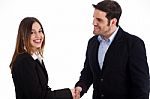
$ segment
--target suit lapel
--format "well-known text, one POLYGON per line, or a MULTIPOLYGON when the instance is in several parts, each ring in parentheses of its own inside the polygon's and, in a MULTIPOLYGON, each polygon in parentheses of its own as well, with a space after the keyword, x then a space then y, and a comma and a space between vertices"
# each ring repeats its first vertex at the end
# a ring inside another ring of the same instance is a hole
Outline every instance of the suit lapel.
POLYGON ((40 61, 37 59, 35 60, 39 65, 41 69, 42 67, 42 70, 46 78, 46 79, 48 83, 48 75, 44 64, 43 59, 41 64, 40 61))
POLYGON ((123 31, 120 26, 119 29, 114 39, 108 49, 105 55, 103 66, 102 71, 106 68, 107 65, 108 67, 111 62, 113 58, 117 58, 118 57, 114 57, 113 54, 118 51, 121 51, 119 49, 121 43, 122 45, 123 40, 122 35, 123 31), (110 61, 110 59, 111 59, 111 60, 110 61))
POLYGON ((98 52, 99 44, 100 44, 98 40, 97 41, 97 36, 95 36, 92 42, 94 42, 90 44, 90 49, 89 53, 90 51, 90 56, 93 56, 88 58, 90 58, 90 60, 92 60, 91 64, 93 65, 91 65, 94 71, 95 74, 96 72, 96 75, 100 75, 101 74, 101 70, 98 62, 98 52))

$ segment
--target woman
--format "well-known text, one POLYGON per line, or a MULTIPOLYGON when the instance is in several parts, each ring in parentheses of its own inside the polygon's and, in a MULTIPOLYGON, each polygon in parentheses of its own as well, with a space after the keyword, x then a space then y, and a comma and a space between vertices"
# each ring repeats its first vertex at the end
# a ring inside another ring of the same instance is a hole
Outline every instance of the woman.
POLYGON ((45 43, 45 36, 44 31, 42 25, 39 20, 33 17, 25 17, 21 22, 18 30, 18 34, 17 39, 15 51, 11 62, 10 65, 10 66, 12 73, 12 77, 14 82, 16 94, 16 99, 73 99, 74 95, 74 90, 72 89, 67 88, 59 90, 51 91, 51 88, 48 87, 48 77, 47 72, 44 65, 42 58, 43 58, 43 51, 45 43))

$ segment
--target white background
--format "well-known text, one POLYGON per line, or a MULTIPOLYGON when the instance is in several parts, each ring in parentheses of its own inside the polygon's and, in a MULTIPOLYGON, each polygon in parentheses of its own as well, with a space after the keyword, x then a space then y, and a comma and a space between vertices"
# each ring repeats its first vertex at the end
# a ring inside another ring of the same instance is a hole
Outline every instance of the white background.
MULTIPOLYGON (((0 0, 0 35, 1 33, 0 40, 0 44, 1 42, 0 49, 0 99, 15 99, 15 91, 10 72, 9 66, 15 47, 16 38, 19 24, 24 17, 31 16, 35 17, 39 19, 43 25, 46 37, 46 42, 44 55, 44 59, 46 67, 48 72, 49 78, 49 85, 53 90, 57 89, 66 88, 73 88, 75 83, 78 81, 80 73, 83 67, 88 39, 94 35, 92 34, 93 28, 92 24, 93 16, 93 10, 92 4, 96 4, 101 0, 0 0)), ((125 30, 130 33, 138 36, 144 40, 146 47, 148 60, 148 64, 150 61, 150 47, 148 43, 150 43, 149 31, 150 25, 150 16, 149 12, 150 6, 150 0, 117 0, 122 7, 123 13, 120 20, 120 26, 125 30)), ((92 99, 92 86, 86 95, 81 98, 83 99, 92 99)))

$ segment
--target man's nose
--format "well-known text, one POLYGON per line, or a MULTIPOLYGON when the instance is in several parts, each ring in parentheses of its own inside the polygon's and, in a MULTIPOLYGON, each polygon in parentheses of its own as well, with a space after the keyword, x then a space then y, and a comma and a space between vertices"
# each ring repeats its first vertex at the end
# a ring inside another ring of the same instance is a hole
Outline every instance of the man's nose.
POLYGON ((95 19, 93 19, 93 25, 97 25, 97 23, 95 19))

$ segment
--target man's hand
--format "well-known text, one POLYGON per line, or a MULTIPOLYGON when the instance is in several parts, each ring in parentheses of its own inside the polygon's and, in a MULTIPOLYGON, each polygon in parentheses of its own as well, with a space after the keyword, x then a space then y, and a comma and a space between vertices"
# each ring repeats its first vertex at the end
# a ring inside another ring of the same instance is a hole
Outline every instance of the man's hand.
POLYGON ((80 99, 80 93, 82 90, 82 88, 78 86, 79 87, 75 87, 75 99, 80 99))

